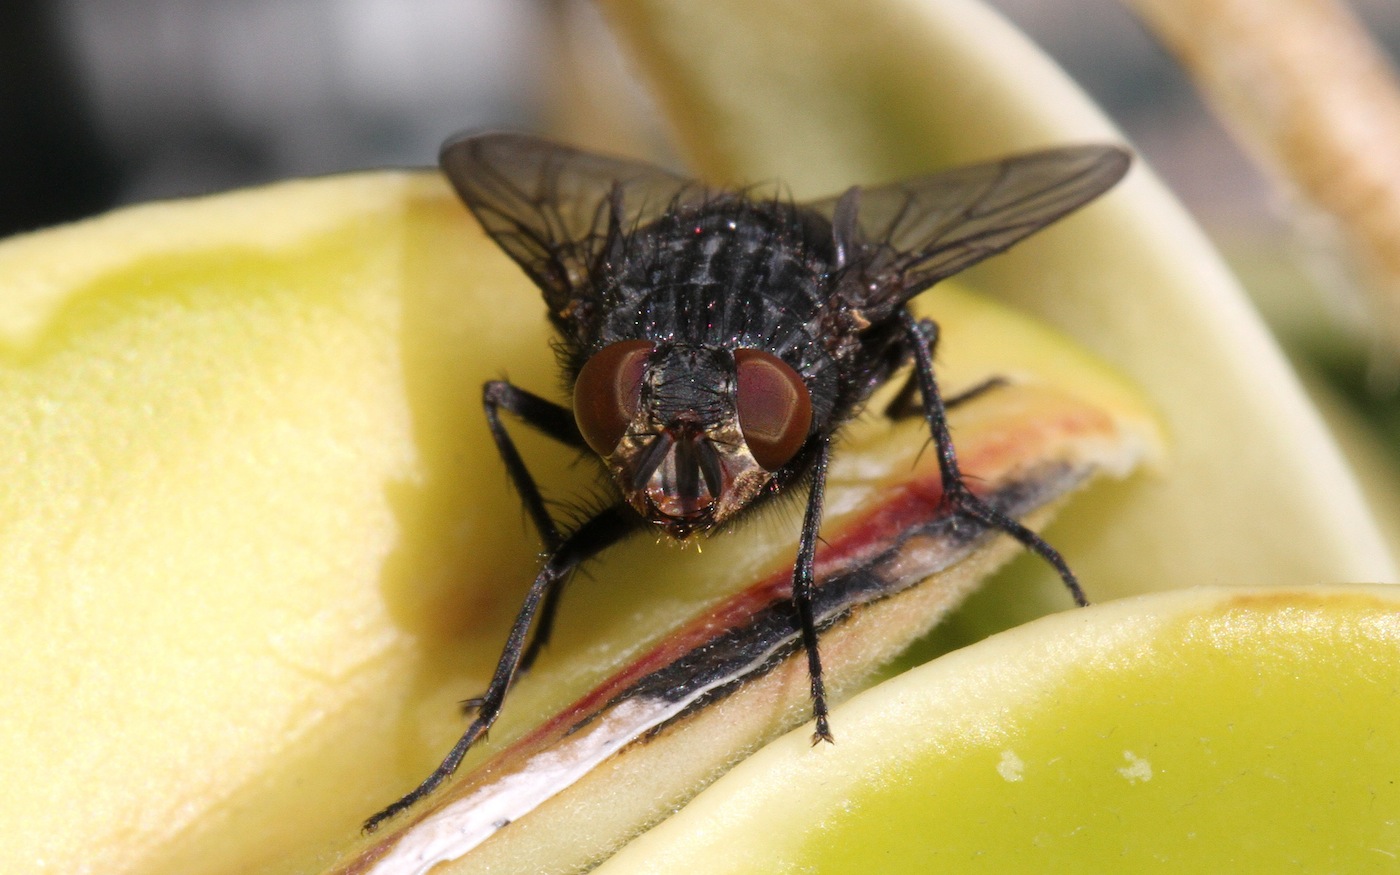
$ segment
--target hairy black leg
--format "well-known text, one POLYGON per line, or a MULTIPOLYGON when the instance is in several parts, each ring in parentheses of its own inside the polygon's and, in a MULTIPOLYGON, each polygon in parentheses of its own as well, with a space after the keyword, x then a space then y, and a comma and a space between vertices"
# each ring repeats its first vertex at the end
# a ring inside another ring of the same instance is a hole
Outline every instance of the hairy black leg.
MULTIPOLYGON (((522 675, 530 669, 543 649, 548 643, 564 586, 560 585, 550 589, 542 602, 536 622, 520 660, 516 675, 522 675)), ((462 700, 459 704, 464 715, 475 714, 485 703, 485 694, 462 700)))
POLYGON ((1079 607, 1089 604, 1077 579, 1061 555, 1044 540, 1009 516, 986 503, 968 488, 961 473, 946 419, 946 407, 941 397, 933 370, 932 357, 938 338, 937 324, 927 320, 920 322, 905 307, 900 310, 901 324, 912 350, 923 401, 924 414, 930 426, 938 455, 945 499, 956 512, 1005 532, 1051 565, 1057 572, 1079 607))
MULTIPOLYGON (((560 536, 535 482, 503 424, 499 411, 503 409, 515 414, 520 420, 560 442, 577 449, 585 449, 587 445, 579 432, 572 411, 503 380, 485 382, 483 389, 483 404, 488 426, 511 481, 542 539, 546 552, 554 552, 560 544, 560 536)), ((539 612, 539 617, 520 663, 519 672, 528 671, 549 640, 563 587, 555 587, 550 590, 539 612)), ((463 710, 469 714, 482 706, 484 695, 462 701, 463 710)))
POLYGON ((812 742, 833 741, 829 726, 828 711, 818 644, 817 628, 813 613, 814 557, 821 522, 825 484, 830 448, 830 439, 822 436, 813 468, 812 482, 804 518, 792 583, 792 600, 798 616, 804 647, 807 654, 815 729, 812 742))
POLYGON ((578 449, 586 449, 586 444, 578 430, 572 411, 504 381, 490 381, 483 385, 483 404, 488 425, 511 480, 546 545, 546 550, 553 550, 559 543, 559 535, 536 484, 503 424, 499 413, 500 409, 508 410, 524 422, 556 440, 578 449))
MULTIPOLYGON (((564 587, 560 585, 551 589, 546 595, 539 611, 538 618, 521 658, 517 673, 522 674, 528 672, 549 642, 564 587)), ((473 715, 483 706, 485 694, 462 700, 459 704, 463 715, 473 715)))
MULTIPOLYGON (((919 389, 919 375, 912 371, 901 389, 885 408, 884 415, 891 420, 901 420, 917 416, 923 418, 925 414, 919 389)), ((1003 387, 1009 384, 1005 377, 992 376, 944 400, 945 410, 952 410, 992 390, 1003 387)))
MULTIPOLYGON (((519 663, 517 674, 522 675, 528 672, 542 651, 548 644, 559 605, 564 588, 563 584, 550 589, 542 602, 537 619, 519 663)), ((481 709, 485 701, 485 694, 470 697, 459 702, 461 712, 468 717, 481 709)))
POLYGON ((618 505, 604 511, 585 523, 555 549, 537 575, 512 626, 487 690, 482 697, 474 720, 438 767, 417 787, 367 820, 364 825, 365 832, 373 831, 384 821, 408 808, 434 791, 453 774, 470 748, 490 727, 498 716, 507 693, 518 674, 524 651, 527 634, 543 601, 561 586, 577 566, 617 541, 633 528, 637 517, 624 505, 618 505))

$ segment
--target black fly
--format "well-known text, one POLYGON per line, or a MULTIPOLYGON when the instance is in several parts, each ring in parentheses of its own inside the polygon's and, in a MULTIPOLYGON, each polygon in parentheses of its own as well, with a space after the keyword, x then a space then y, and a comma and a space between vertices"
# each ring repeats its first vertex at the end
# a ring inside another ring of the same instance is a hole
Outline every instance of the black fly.
POLYGON ((803 203, 717 190, 646 164, 594 155, 523 135, 491 134, 453 139, 442 149, 441 167, 482 226, 543 292, 572 394, 572 410, 501 380, 484 385, 485 416, 505 466, 544 542, 547 556, 516 619, 485 694, 471 702, 476 718, 442 763, 422 784, 366 822, 369 830, 428 795, 453 773, 472 744, 491 726, 515 677, 530 666, 549 637, 563 584, 577 566, 633 531, 648 525, 680 540, 713 530, 804 480, 810 487, 792 579, 792 597, 809 663, 816 740, 831 740, 812 603, 813 563, 833 434, 896 369, 912 360, 920 413, 932 430, 949 511, 1001 530, 1053 565, 1080 606, 1088 602, 1060 553, 1018 522, 982 501, 963 483, 932 365, 938 327, 911 314, 906 302, 939 281, 1019 241, 1107 191, 1126 173, 1130 155, 1115 146, 1082 146, 1042 151, 803 203), (596 454, 611 477, 618 500, 571 532, 560 532, 500 418, 502 408, 566 445, 596 454))

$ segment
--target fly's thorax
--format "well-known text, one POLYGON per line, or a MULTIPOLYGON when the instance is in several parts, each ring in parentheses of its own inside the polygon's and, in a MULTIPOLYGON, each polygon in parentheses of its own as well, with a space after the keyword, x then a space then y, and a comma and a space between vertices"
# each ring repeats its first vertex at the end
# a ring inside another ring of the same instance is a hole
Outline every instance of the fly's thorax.
POLYGON ((810 398, 800 376, 780 359, 762 350, 721 348, 632 340, 612 344, 593 356, 581 371, 575 387, 575 411, 582 434, 603 460, 627 502, 644 518, 678 539, 722 525, 763 495, 808 438, 812 423, 810 398))

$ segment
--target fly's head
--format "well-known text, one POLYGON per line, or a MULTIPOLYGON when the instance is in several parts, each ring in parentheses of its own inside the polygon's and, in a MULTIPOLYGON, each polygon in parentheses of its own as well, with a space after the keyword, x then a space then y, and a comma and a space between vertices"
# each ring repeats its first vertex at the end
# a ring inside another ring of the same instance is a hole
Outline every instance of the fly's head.
POLYGON ((629 504, 647 520, 679 540, 722 524, 755 500, 800 452, 810 435, 813 416, 809 391, 799 374, 774 354, 758 349, 730 349, 626 339, 606 346, 586 361, 576 380, 573 399, 576 422, 587 443, 604 461, 629 504))

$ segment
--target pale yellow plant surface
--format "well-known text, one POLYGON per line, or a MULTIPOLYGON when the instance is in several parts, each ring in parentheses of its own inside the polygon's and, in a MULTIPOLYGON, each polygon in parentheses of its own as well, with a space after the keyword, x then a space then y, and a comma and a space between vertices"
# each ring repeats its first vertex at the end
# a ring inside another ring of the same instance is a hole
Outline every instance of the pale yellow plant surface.
POLYGON ((741 764, 666 823, 644 835, 598 870, 606 875, 683 872, 774 873, 1384 872, 1393 870, 1400 847, 1400 747, 1392 743, 1400 710, 1400 592, 1389 586, 1253 590, 1207 589, 1155 594, 1041 619, 927 664, 858 696, 833 714, 848 728, 839 746, 813 748, 795 732, 741 764))

